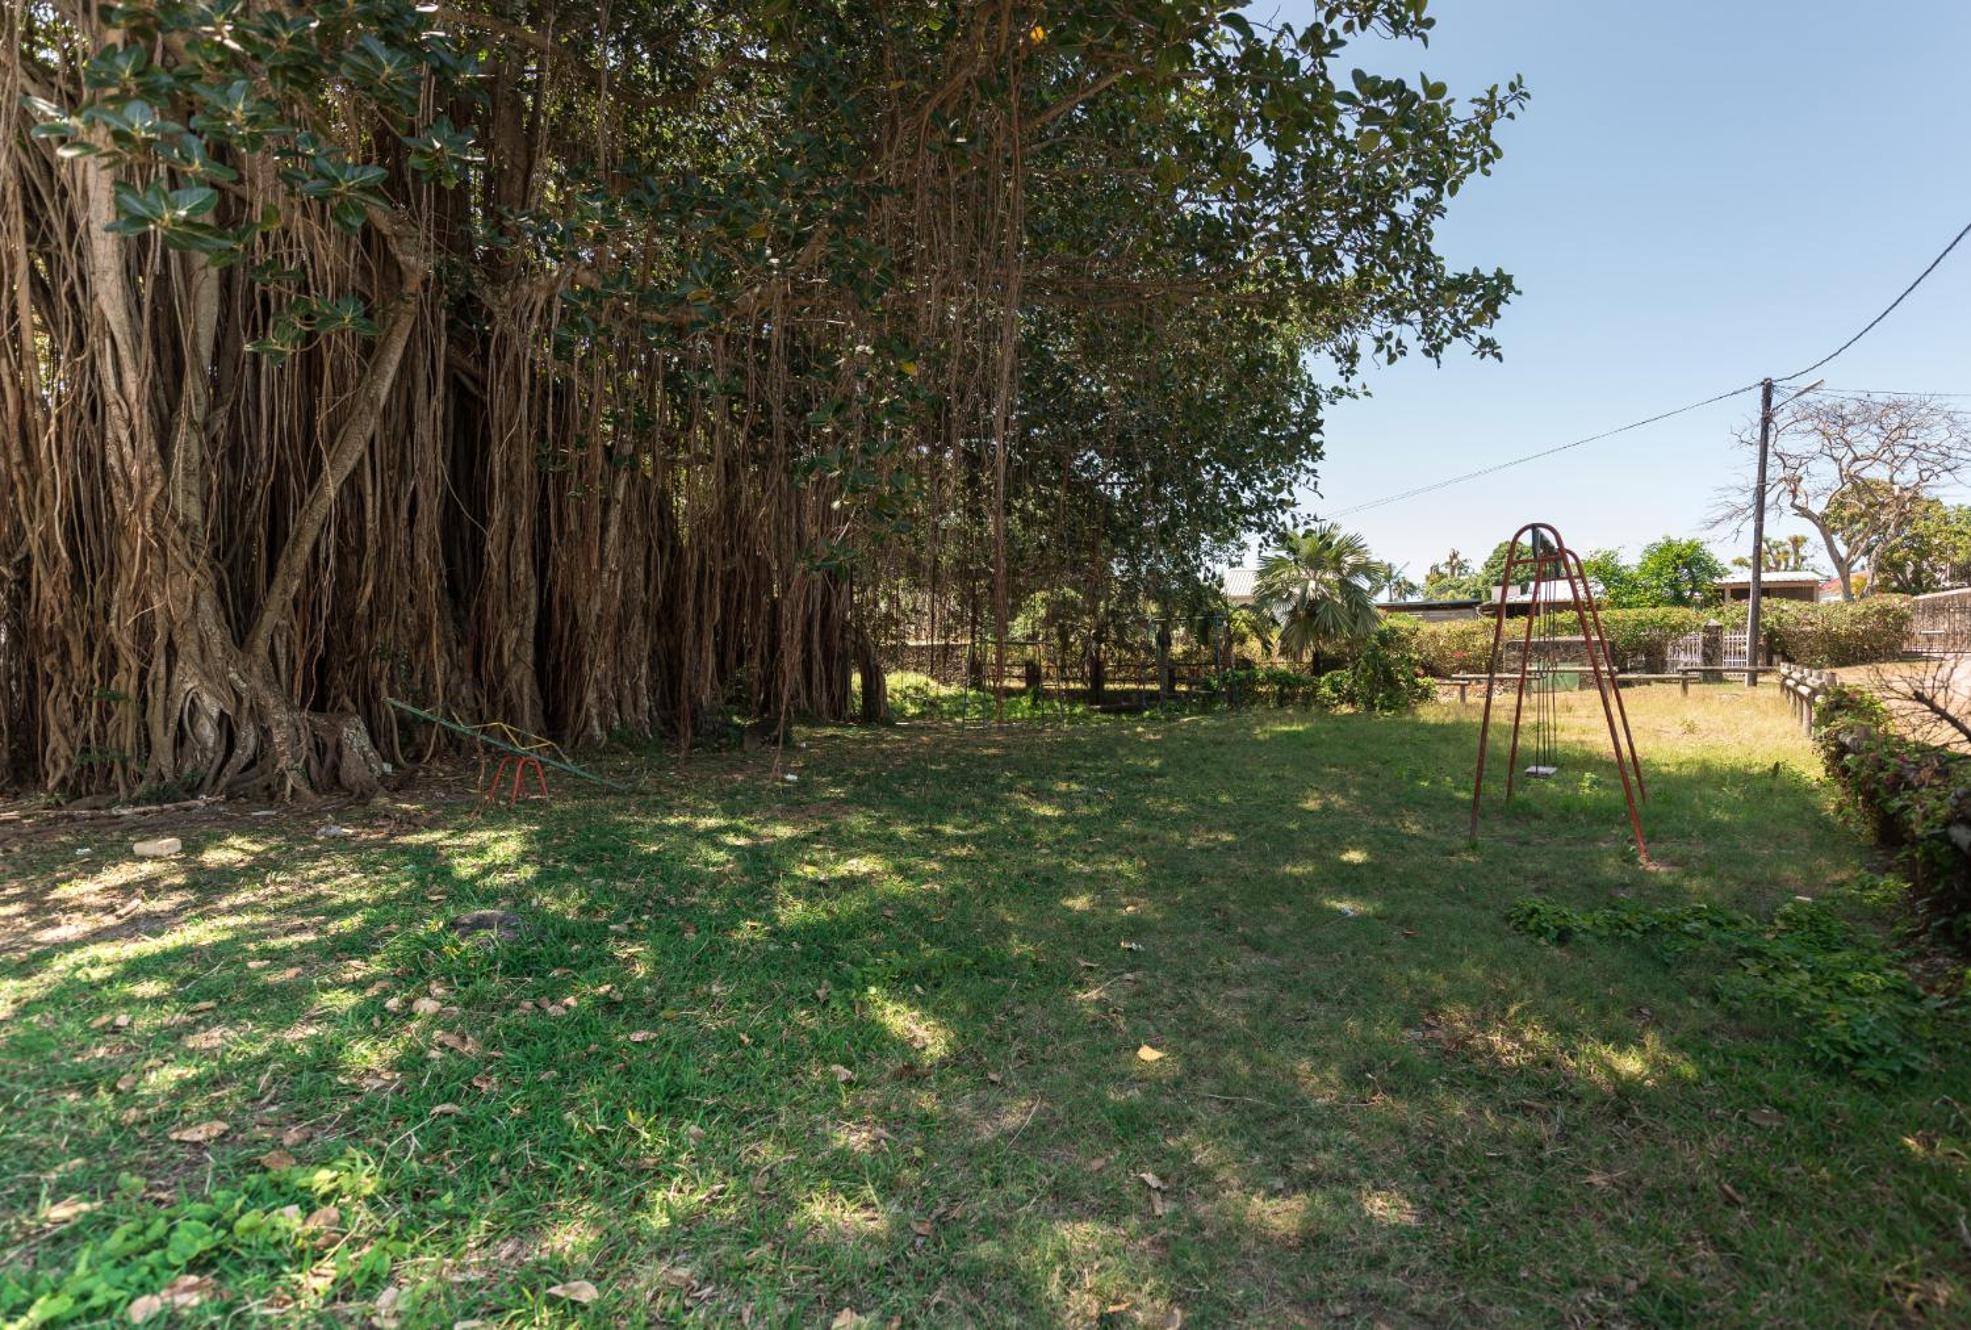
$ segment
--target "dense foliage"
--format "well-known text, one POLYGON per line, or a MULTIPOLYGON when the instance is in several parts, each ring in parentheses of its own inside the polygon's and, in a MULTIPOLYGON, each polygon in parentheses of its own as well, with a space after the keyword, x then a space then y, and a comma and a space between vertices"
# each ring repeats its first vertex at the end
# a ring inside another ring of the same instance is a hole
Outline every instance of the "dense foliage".
POLYGON ((1359 710, 1386 714, 1404 712, 1434 696, 1434 688, 1427 676, 1420 646, 1422 624, 1405 615, 1388 616, 1358 648, 1345 674, 1345 689, 1340 701, 1359 710))
POLYGON ((1698 607, 1711 605, 1720 598, 1715 582, 1726 574, 1726 567, 1700 539, 1665 536, 1647 545, 1634 565, 1627 564, 1616 551, 1600 551, 1583 560, 1587 573, 1601 588, 1601 600, 1605 607, 1623 609, 1671 606, 1698 607))
MULTIPOLYGON (((1708 616, 1701 610, 1667 607, 1601 611, 1601 622, 1618 668, 1633 671, 1657 671, 1664 668, 1666 648, 1673 639, 1701 628, 1708 616)), ((1491 649, 1496 622, 1488 617, 1422 624, 1418 630, 1417 649, 1426 671, 1441 677, 1455 674, 1484 672, 1491 649)), ((1564 615, 1560 631, 1574 636, 1580 629, 1564 615)), ((1516 629, 1523 631, 1523 620, 1508 622, 1508 640, 1516 629)))
POLYGON ((1914 904, 1931 931, 1971 950, 1971 755, 1898 736, 1882 703, 1864 690, 1836 686, 1816 706, 1815 723, 1825 764, 1879 843, 1893 852, 1912 883, 1914 904))
POLYGON ((1432 23, 1419 0, 1333 0, 1296 25, 1266 25, 1208 0, 803 6, 780 0, 685 0, 553 10, 522 2, 31 1, 6 7, 0 86, 0 496, 0 747, 7 776, 61 791, 158 789, 363 790, 434 740, 395 724, 386 696, 581 740, 619 732, 689 734, 707 707, 839 716, 886 637, 1003 639, 1012 608, 1037 589, 1073 589, 1098 652, 1112 603, 1174 608, 1215 552, 1276 514, 1319 457, 1321 407, 1364 358, 1494 349, 1486 331, 1513 288, 1504 273, 1447 269, 1435 239, 1448 200, 1499 156, 1493 133, 1523 100, 1516 83, 1460 101, 1444 83, 1351 71, 1357 46, 1424 41, 1432 23))
POLYGON ((1916 595, 1971 585, 1971 504, 1948 505, 1932 497, 1919 501, 1908 526, 1896 542, 1876 556, 1871 565, 1870 589, 1916 595))
POLYGON ((1910 637, 1912 610, 1907 597, 1883 594, 1854 601, 1820 602, 1768 601, 1762 609, 1762 628, 1777 658, 1811 668, 1830 668, 1892 660, 1903 651, 1910 637))
POLYGON ((1802 898, 1783 904, 1768 924, 1704 903, 1659 907, 1626 900, 1595 910, 1574 910, 1540 898, 1523 901, 1511 912, 1512 925, 1531 936, 1559 945, 1580 938, 1627 938, 1649 942, 1672 956, 1702 951, 1727 965, 1716 982, 1720 998, 1748 1009, 1765 1011, 1784 1019, 1816 1060, 1870 1082, 1881 1083, 1928 1069, 1939 1044, 1963 1035, 1961 1012, 1954 1002, 1927 994, 1908 974, 1904 962, 1873 933, 1840 920, 1825 903, 1802 898))

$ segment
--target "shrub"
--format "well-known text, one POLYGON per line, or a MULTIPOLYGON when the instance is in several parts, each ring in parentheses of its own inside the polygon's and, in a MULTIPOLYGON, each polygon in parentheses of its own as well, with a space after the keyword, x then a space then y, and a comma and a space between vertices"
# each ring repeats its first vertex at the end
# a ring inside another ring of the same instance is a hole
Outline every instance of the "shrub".
POLYGON ((1418 626, 1417 651, 1424 667, 1432 676, 1445 677, 1462 673, 1477 673, 1485 670, 1493 639, 1494 623, 1487 618, 1424 623, 1418 626))
POLYGON ((1852 602, 1819 602, 1768 601, 1762 608, 1762 627, 1777 656, 1809 668, 1826 669, 1893 659, 1902 652, 1909 638, 1912 612, 1909 597, 1884 594, 1852 602))
POLYGON ((1335 669, 1321 676, 1315 688, 1315 703, 1332 710, 1352 705, 1354 700, 1353 673, 1348 669, 1335 669))
POLYGON ((1842 921, 1823 903, 1796 899, 1780 907, 1769 924, 1705 904, 1652 907, 1628 900, 1600 909, 1576 911, 1536 898, 1519 903, 1508 916, 1514 928, 1558 946, 1578 937, 1621 937, 1647 941, 1669 956, 1708 950, 1728 965, 1715 984, 1719 997, 1732 1006, 1768 1010, 1785 1020, 1816 1060, 1875 1084, 1923 1071, 1930 1065, 1930 1050, 1962 1031, 1961 1008, 1950 1000, 1925 994, 1890 948, 1862 930, 1842 921))
POLYGON ((1904 738, 1890 728, 1886 711, 1876 698, 1851 688, 1838 687, 1825 696, 1816 708, 1815 718, 1823 760, 1876 841, 1892 852, 1911 882, 1913 903, 1920 919, 1936 935, 1960 947, 1971 946, 1971 756, 1904 738))
POLYGON ((1600 616, 1617 669, 1635 672, 1661 672, 1667 667, 1667 647, 1676 638, 1698 630, 1713 616, 1704 610, 1684 607, 1664 606, 1632 609, 1604 610, 1600 616))
POLYGON ((1346 681, 1336 687, 1341 702, 1366 712, 1389 714, 1407 711, 1434 695, 1433 687, 1424 676, 1425 667, 1420 645, 1423 624, 1407 616, 1391 616, 1382 622, 1368 640, 1360 645, 1350 668, 1322 678, 1323 704, 1334 705, 1326 696, 1330 681, 1341 673, 1346 681))
MULTIPOLYGON (((1700 628, 1709 616, 1702 610, 1680 607, 1651 608, 1601 611, 1601 622, 1618 669, 1659 671, 1664 668, 1667 646, 1672 639, 1700 628)), ((1437 677, 1485 671, 1496 625, 1491 619, 1479 619, 1420 624, 1417 649, 1425 669, 1437 677)), ((1570 615, 1563 618, 1562 633, 1578 635, 1578 625, 1570 615)), ((1506 627, 1509 641, 1517 620, 1506 627)))
POLYGON ((1264 704, 1281 707, 1315 702, 1318 682, 1313 676, 1290 668, 1275 666, 1262 667, 1243 666, 1206 677, 1199 687, 1205 696, 1235 707, 1264 704))
POLYGON ((1279 707, 1310 703, 1316 700, 1318 681, 1313 675, 1287 667, 1269 666, 1256 671, 1254 698, 1262 697, 1279 707))

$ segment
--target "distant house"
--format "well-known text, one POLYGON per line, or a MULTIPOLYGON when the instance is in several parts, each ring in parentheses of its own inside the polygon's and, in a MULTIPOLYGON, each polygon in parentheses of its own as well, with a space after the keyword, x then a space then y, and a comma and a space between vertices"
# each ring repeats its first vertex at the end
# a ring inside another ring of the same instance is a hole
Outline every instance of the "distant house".
POLYGON ((1404 614, 1429 622, 1450 621, 1472 619, 1480 612, 1481 601, 1475 599, 1447 599, 1439 600, 1385 601, 1377 604, 1376 608, 1383 614, 1404 614))
POLYGON ((1249 605, 1254 601, 1254 589, 1260 571, 1256 568, 1231 568, 1222 575, 1221 590, 1226 600, 1235 607, 1249 605))
MULTIPOLYGON (((1571 612, 1577 607, 1572 582, 1564 579, 1551 579, 1538 584, 1538 609, 1542 612, 1571 612)), ((1524 616, 1534 604, 1535 583, 1528 582, 1513 586, 1502 602, 1506 617, 1524 616)), ((1494 587, 1483 602, 1475 603, 1476 612, 1490 618, 1499 614, 1502 603, 1499 590, 1494 587)))
MULTIPOLYGON (((1771 571, 1762 574, 1762 598, 1811 602, 1828 598, 1826 587, 1833 587, 1832 598, 1839 599, 1839 580, 1827 583, 1816 573, 1795 571, 1771 571)), ((1717 579, 1714 585, 1726 601, 1744 601, 1749 598, 1750 582, 1749 573, 1735 573, 1717 579)))

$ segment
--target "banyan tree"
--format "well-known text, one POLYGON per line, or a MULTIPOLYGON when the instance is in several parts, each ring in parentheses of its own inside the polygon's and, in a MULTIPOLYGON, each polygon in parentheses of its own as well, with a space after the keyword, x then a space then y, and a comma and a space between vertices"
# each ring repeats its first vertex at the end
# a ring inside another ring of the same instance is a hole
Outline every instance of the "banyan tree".
POLYGON ((1522 100, 1516 84, 1459 99, 1437 81, 1343 72, 1355 46, 1417 42, 1430 20, 1413 0, 1333 2, 1303 28, 1263 27, 1223 4, 1184 0, 955 4, 505 0, 437 7, 399 0, 30 0, 5 6, 0 129, 0 781, 65 793, 249 789, 278 796, 373 788, 387 765, 418 761, 431 735, 398 727, 384 697, 587 742, 617 732, 687 740, 710 710, 844 717, 853 674, 902 605, 961 606, 1003 641, 1010 605, 1041 587, 1175 586, 1312 476, 1324 396, 1346 387, 1361 357, 1476 347, 1512 288, 1504 274, 1448 271, 1433 242, 1447 199, 1498 156, 1493 132, 1522 100))

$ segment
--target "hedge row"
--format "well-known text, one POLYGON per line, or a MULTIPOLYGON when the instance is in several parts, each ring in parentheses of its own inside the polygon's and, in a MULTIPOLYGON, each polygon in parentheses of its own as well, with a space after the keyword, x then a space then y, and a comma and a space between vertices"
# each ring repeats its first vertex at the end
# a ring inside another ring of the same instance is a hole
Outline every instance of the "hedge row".
POLYGON ((1893 731, 1883 704, 1870 693, 1839 685, 1826 694, 1815 709, 1815 723, 1823 759, 1829 771, 1863 817, 1876 841, 1891 851, 1910 880, 1917 911, 1934 933, 1958 946, 1971 948, 1971 756, 1904 738, 1893 731))
MULTIPOLYGON (((1701 628, 1710 616, 1702 610, 1676 607, 1604 610, 1600 617, 1618 668, 1631 671, 1662 671, 1667 647, 1673 639, 1701 628)), ((1424 624, 1419 635, 1419 653, 1428 672, 1440 677, 1463 673, 1483 673, 1493 641, 1494 623, 1489 618, 1424 624)), ((1578 636, 1578 624, 1565 618, 1560 632, 1578 636)), ((1508 637, 1519 623, 1508 623, 1508 637)))
POLYGON ((1806 602, 1772 601, 1762 606, 1762 628, 1777 657, 1809 668, 1822 669, 1871 663, 1896 658, 1904 649, 1910 637, 1912 609, 1909 597, 1883 594, 1852 602, 1806 602))
MULTIPOLYGON (((1912 611, 1908 596, 1880 595, 1853 602, 1767 601, 1762 610, 1762 629, 1776 657, 1811 668, 1833 668, 1893 659, 1903 651, 1910 634, 1912 611)), ((1656 673, 1665 669, 1667 648, 1674 639, 1695 631, 1714 618, 1742 628, 1746 607, 1737 604, 1710 610, 1676 607, 1603 610, 1600 616, 1619 670, 1656 673)), ((1427 671, 1436 676, 1484 672, 1495 629, 1491 619, 1474 619, 1423 624, 1417 646, 1427 671)), ((1562 632, 1575 636, 1579 628, 1564 615, 1562 632)), ((1508 637, 1516 625, 1509 622, 1508 637)))

